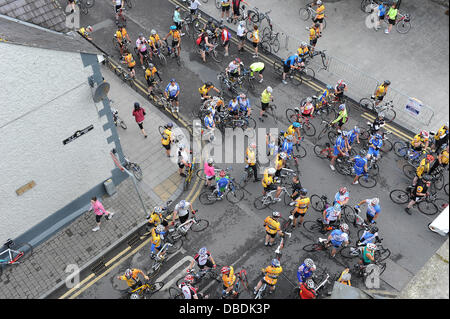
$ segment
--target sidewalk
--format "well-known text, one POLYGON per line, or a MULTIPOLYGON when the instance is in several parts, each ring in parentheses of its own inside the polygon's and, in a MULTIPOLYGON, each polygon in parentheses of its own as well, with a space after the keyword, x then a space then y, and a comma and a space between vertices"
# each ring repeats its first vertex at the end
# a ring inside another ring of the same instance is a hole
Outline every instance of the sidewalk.
MULTIPOLYGON (((12 267, 5 268, 0 281, 0 299, 25 298, 41 298, 58 286, 63 285, 67 276, 73 272, 65 272, 67 266, 74 263, 81 270, 89 266, 102 255, 119 243, 145 222, 145 214, 131 179, 127 179, 116 187, 117 192, 110 197, 106 196, 102 199, 105 209, 115 213, 110 221, 103 219, 100 231, 92 232, 92 228, 96 226, 94 213, 90 212, 85 213, 68 226, 62 229, 51 238, 34 249, 33 254, 22 264, 12 267)), ((108 97, 116 102, 114 107, 119 110, 119 114, 128 126, 127 130, 118 129, 123 150, 131 161, 139 163, 143 171, 143 180, 138 183, 143 201, 147 210, 170 199, 175 200, 182 192, 182 183, 177 171, 178 166, 167 159, 164 150, 160 144, 160 137, 157 127, 171 121, 107 69, 103 67, 102 72, 105 79, 111 86, 108 97), (144 124, 148 136, 145 140, 131 115, 131 111, 135 100, 145 107, 147 115, 144 124)))

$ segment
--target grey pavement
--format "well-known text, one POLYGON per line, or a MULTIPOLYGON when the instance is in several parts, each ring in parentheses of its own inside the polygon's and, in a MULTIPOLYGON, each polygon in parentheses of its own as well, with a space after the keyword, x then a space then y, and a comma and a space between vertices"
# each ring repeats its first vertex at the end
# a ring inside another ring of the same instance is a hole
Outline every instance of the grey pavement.
MULTIPOLYGON (((326 54, 331 57, 328 71, 316 72, 316 78, 323 82, 332 84, 342 77, 350 85, 347 95, 357 101, 372 94, 377 83, 389 79, 392 85, 385 100, 394 100, 397 111, 398 123, 415 132, 419 127, 437 130, 449 117, 449 97, 448 93, 449 79, 449 17, 444 13, 449 8, 435 2, 418 0, 402 1, 400 11, 409 13, 412 17, 410 32, 401 35, 393 28, 390 34, 384 34, 384 26, 377 32, 366 23, 367 15, 360 10, 360 0, 325 1, 327 26, 315 47, 319 50, 326 50, 326 54), (417 98, 426 105, 422 110, 422 114, 416 118, 403 111, 409 97, 417 98)), ((308 32, 305 28, 311 26, 311 20, 303 21, 299 15, 299 9, 312 1, 284 0, 280 1, 264 0, 255 1, 249 0, 250 7, 258 7, 262 13, 272 9, 270 14, 275 32, 280 32, 281 47, 277 55, 283 59, 295 52, 302 40, 309 43, 308 32)), ((201 5, 201 9, 218 20, 221 12, 214 5, 214 0, 201 5)), ((267 24, 266 20, 262 23, 261 32, 267 24)), ((237 26, 226 23, 234 31, 237 26)))

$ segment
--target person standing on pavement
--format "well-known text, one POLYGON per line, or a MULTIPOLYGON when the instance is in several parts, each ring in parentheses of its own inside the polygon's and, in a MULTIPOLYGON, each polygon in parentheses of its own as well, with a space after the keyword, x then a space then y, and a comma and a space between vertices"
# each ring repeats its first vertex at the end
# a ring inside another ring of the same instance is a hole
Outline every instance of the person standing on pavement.
POLYGON ((258 58, 258 47, 260 40, 259 32, 258 27, 256 24, 253 27, 253 31, 251 35, 251 38, 252 44, 255 49, 254 53, 253 58, 258 58))
POLYGON ((93 210, 96 216, 97 227, 96 225, 96 227, 91 230, 95 232, 100 229, 101 222, 101 218, 104 214, 105 215, 107 220, 110 220, 114 213, 106 211, 103 206, 101 202, 95 196, 91 198, 91 207, 89 211, 93 210))
POLYGON ((134 105, 134 109, 132 113, 132 114, 135 118, 136 122, 141 130, 141 131, 146 139, 147 137, 147 135, 143 127, 143 122, 145 118, 146 113, 144 109, 139 106, 141 105, 137 102, 135 102, 134 105))
POLYGON ((246 38, 247 29, 245 27, 245 21, 241 21, 237 29, 237 36, 239 40, 238 47, 238 52, 240 53, 244 51, 244 46, 246 38))
POLYGON ((229 54, 228 50, 229 48, 229 43, 231 38, 231 34, 223 24, 220 25, 221 32, 221 36, 222 44, 224 48, 225 51, 224 55, 226 58, 229 54))
POLYGON ((320 25, 320 32, 322 32, 323 28, 323 22, 325 15, 325 7, 321 0, 317 0, 315 6, 317 6, 316 12, 315 10, 316 15, 313 20, 314 23, 319 23, 320 25))
POLYGON ((223 21, 225 13, 227 18, 226 19, 228 23, 230 19, 230 14, 231 0, 221 0, 221 6, 222 12, 221 17, 223 21))
POLYGON ((190 3, 190 14, 192 15, 196 15, 196 14, 198 10, 199 6, 201 6, 201 2, 200 4, 199 0, 191 0, 190 3))
POLYGON ((385 31, 386 34, 389 34, 391 31, 393 26, 395 25, 398 12, 398 10, 395 3, 390 7, 390 8, 388 12, 387 11, 389 26, 388 24, 388 28, 385 31))
POLYGON ((240 16, 240 4, 243 3, 248 5, 248 3, 242 0, 232 0, 233 11, 233 15, 232 19, 234 24, 236 24, 237 21, 239 16, 240 16))
POLYGON ((263 117, 267 117, 267 114, 265 114, 266 109, 269 107, 269 103, 272 102, 273 102, 273 98, 272 94, 273 90, 272 87, 269 86, 262 92, 261 97, 261 109, 259 117, 259 120, 263 122, 264 121, 263 117))

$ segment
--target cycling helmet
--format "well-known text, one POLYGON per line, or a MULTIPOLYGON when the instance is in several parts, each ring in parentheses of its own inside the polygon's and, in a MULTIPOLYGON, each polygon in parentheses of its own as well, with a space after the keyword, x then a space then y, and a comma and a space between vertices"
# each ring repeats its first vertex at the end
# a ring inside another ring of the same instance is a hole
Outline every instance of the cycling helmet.
POLYGON ((321 5, 322 3, 322 1, 321 0, 317 0, 316 3, 317 5, 321 5))
POLYGON ((432 179, 431 175, 427 174, 424 174, 422 177, 422 179, 426 182, 430 182, 432 179))
POLYGON ((240 62, 241 64, 241 59, 239 58, 237 58, 233 61, 239 64, 240 62))
POLYGON ((161 206, 157 206, 154 208, 154 212, 157 213, 161 213, 162 211, 162 207, 161 206))
POLYGON ((181 208, 182 209, 186 207, 186 201, 185 200, 181 200, 178 205, 180 209, 181 208))
POLYGON ((125 276, 128 280, 129 279, 132 277, 132 270, 128 268, 128 270, 127 268, 125 272, 125 276))
POLYGON ((375 250, 376 249, 376 245, 372 243, 369 243, 366 245, 367 249, 371 250, 375 250))
POLYGON ((269 85, 266 89, 268 93, 272 93, 273 91, 272 87, 270 86, 269 85))
POLYGON ((149 62, 148 67, 149 69, 153 69, 154 68, 154 64, 150 63, 149 62))
POLYGON ((229 274, 231 270, 230 267, 226 266, 225 266, 221 268, 221 273, 225 275, 225 274, 229 274))
POLYGON ((174 123, 170 122, 165 126, 169 127, 173 127, 173 124, 174 123))
POLYGON ((209 87, 213 86, 212 82, 209 81, 204 84, 208 87, 209 87))
POLYGON ((241 21, 239 24, 241 25, 239 26, 244 26, 245 25, 245 21, 241 21))
POLYGON ((245 94, 243 93, 241 93, 240 96, 241 99, 246 99, 247 98, 245 94))
POLYGON ((333 88, 333 86, 329 85, 326 86, 327 90, 332 90, 333 88))
POLYGON ((309 268, 311 268, 315 266, 315 265, 312 259, 311 258, 307 258, 304 260, 304 264, 309 268))
POLYGON ((279 155, 281 159, 284 159, 282 160, 286 159, 287 155, 285 152, 281 152, 279 155))
POLYGON ((280 261, 278 259, 274 258, 271 263, 273 267, 280 267, 280 261))
POLYGON ((341 211, 341 205, 338 203, 336 203, 333 207, 335 211, 341 211))
POLYGON ((135 101, 134 106, 136 108, 140 107, 140 105, 137 101, 136 103, 135 101))
POLYGON ((209 30, 207 30, 207 34, 208 36, 212 36, 214 34, 209 30))
POLYGON ((226 176, 226 174, 225 170, 221 170, 219 174, 220 177, 222 177, 226 176))
POLYGON ((164 232, 164 226, 160 224, 160 226, 159 224, 156 228, 156 232, 158 233, 160 233, 164 232))
POLYGON ((93 31, 93 27, 91 26, 87 26, 86 29, 88 32, 92 32, 93 31))
POLYGON ((207 254, 207 249, 206 247, 202 247, 202 249, 201 247, 198 253, 199 255, 203 256, 207 254))
POLYGON ((140 37, 138 38, 144 37, 143 33, 139 33, 138 37, 140 37))
POLYGON ((382 139, 383 138, 381 134, 378 133, 374 136, 378 139, 382 139))
POLYGON ((341 81, 340 79, 337 83, 338 86, 346 86, 346 85, 345 81, 341 79, 341 81))
POLYGON ((378 228, 376 226, 372 226, 371 228, 370 226, 370 230, 369 228, 370 233, 375 234, 377 231, 378 233, 378 228))
POLYGON ((180 6, 178 5, 176 5, 175 10, 181 9, 180 8, 180 6))
POLYGON ((289 135, 285 138, 289 141, 292 141, 293 140, 293 136, 291 135, 289 135))
POLYGON ((176 82, 175 78, 171 78, 170 81, 171 82, 176 82))
POLYGON ((255 149, 256 148, 256 144, 255 143, 251 143, 250 146, 250 148, 254 148, 255 149))
POLYGON ((306 282, 307 287, 310 289, 314 289, 315 285, 314 281, 311 279, 307 279, 306 282))
POLYGON ((156 35, 157 34, 156 30, 152 29, 151 32, 152 35, 156 35))
POLYGON ((178 28, 174 25, 172 25, 171 27, 170 25, 170 30, 175 30, 178 28))
POLYGON ((301 126, 299 122, 294 122, 293 125, 293 127, 298 128, 301 126))
POLYGON ((426 157, 427 160, 431 162, 432 161, 434 160, 434 157, 430 154, 429 153, 426 157))
POLYGON ((378 205, 379 203, 379 198, 374 198, 371 200, 371 204, 374 206, 378 205))
POLYGON ((213 165, 213 161, 214 162, 212 158, 209 158, 207 161, 207 163, 211 165, 212 163, 213 165))
POLYGON ((345 232, 347 232, 349 229, 348 225, 345 223, 344 223, 340 225, 340 228, 345 232))
POLYGON ((304 47, 308 46, 307 45, 307 43, 303 41, 302 43, 301 41, 301 46, 304 47))
POLYGON ((385 80, 384 83, 385 85, 389 85, 392 83, 388 80, 385 80))
POLYGON ((343 195, 347 192, 347 188, 346 187, 342 187, 339 189, 339 193, 342 195, 343 195))
POLYGON ((338 129, 337 131, 338 135, 342 135, 343 133, 344 132, 338 129))
POLYGON ((346 104, 342 104, 339 106, 339 110, 344 110, 346 106, 344 105, 346 104))
POLYGON ((299 194, 303 196, 307 195, 308 191, 307 189, 303 188, 301 189, 300 189, 299 193, 301 193, 299 194))
POLYGON ((355 126, 354 129, 355 132, 359 134, 361 131, 359 127, 357 126, 355 126))
POLYGON ((274 217, 277 218, 281 217, 281 214, 279 212, 275 211, 272 213, 273 218, 274 217))
POLYGON ((311 97, 307 97, 306 101, 307 103, 311 103, 312 102, 312 98, 311 97))
POLYGON ((425 138, 429 138, 429 133, 426 131, 424 130, 423 129, 420 133, 421 136, 425 138))
POLYGON ((179 143, 178 146, 179 149, 184 149, 185 147, 186 146, 182 143, 179 143))
POLYGON ((185 276, 184 281, 184 282, 189 284, 193 283, 194 279, 194 276, 190 274, 189 274, 185 276))

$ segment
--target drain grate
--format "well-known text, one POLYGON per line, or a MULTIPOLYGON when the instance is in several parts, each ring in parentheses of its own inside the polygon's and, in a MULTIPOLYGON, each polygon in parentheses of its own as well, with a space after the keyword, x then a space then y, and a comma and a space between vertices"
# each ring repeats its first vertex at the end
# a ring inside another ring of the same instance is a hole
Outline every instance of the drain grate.
POLYGON ((93 265, 91 269, 93 273, 97 276, 104 272, 108 268, 105 266, 105 262, 103 257, 93 265))

